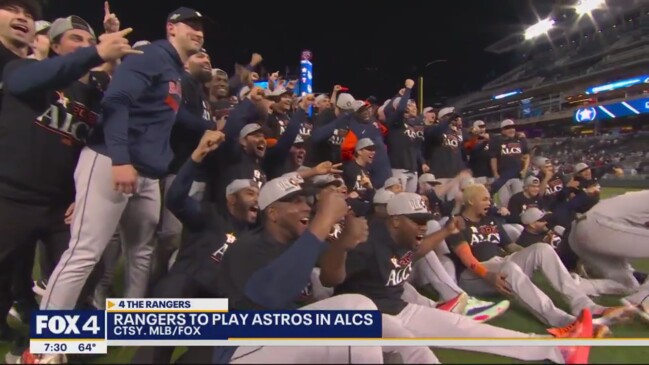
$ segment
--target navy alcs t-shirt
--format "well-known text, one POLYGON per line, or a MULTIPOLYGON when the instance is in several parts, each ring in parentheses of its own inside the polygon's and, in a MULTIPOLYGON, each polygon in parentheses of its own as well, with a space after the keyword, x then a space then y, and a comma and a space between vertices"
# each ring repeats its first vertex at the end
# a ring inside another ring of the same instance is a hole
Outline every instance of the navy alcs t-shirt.
POLYGON ((466 268, 459 258, 454 252, 455 248, 464 242, 470 245, 472 253, 478 261, 483 262, 500 255, 502 249, 512 242, 500 223, 492 217, 486 216, 481 218, 479 222, 474 222, 464 217, 466 227, 462 231, 446 238, 446 242, 451 252, 451 257, 455 264, 456 269, 456 273, 458 277, 466 268))

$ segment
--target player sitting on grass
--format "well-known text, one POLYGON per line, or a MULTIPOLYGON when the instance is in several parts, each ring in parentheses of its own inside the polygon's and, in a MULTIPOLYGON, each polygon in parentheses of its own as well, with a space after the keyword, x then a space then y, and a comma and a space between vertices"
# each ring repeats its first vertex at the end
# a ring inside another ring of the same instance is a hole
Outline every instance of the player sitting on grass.
POLYGON ((552 329, 549 333, 562 338, 571 327, 576 315, 584 309, 589 309, 597 319, 594 320, 595 335, 599 338, 610 331, 606 327, 630 313, 624 308, 608 308, 595 304, 571 276, 551 246, 542 242, 523 248, 510 240, 500 224, 486 214, 491 204, 491 197, 485 186, 476 184, 468 187, 464 190, 464 206, 461 216, 462 230, 446 239, 456 264, 460 286, 472 295, 488 295, 496 292, 515 297, 539 319, 545 323, 557 327, 568 326, 561 329, 552 329), (565 297, 573 314, 569 314, 556 307, 548 296, 532 282, 531 277, 538 269, 543 273, 552 287, 565 297), (502 248, 511 254, 505 257, 500 256, 502 248))

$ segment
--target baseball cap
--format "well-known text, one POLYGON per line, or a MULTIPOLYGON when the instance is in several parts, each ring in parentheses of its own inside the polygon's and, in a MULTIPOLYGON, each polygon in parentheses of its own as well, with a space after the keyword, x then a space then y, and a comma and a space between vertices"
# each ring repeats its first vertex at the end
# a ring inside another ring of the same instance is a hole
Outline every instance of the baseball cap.
POLYGON ((226 186, 226 196, 234 194, 244 189, 249 188, 257 188, 258 186, 253 180, 249 179, 236 179, 226 186))
POLYGON ((135 42, 132 47, 132 48, 136 48, 145 46, 151 44, 151 42, 147 40, 141 40, 136 42, 135 42))
POLYGON ((225 71, 219 68, 213 68, 212 71, 212 75, 215 76, 220 73, 225 74, 226 78, 228 77, 228 73, 225 71))
POLYGON ((381 189, 376 190, 375 194, 373 198, 373 204, 387 204, 390 199, 395 195, 394 193, 385 189, 381 188, 381 189))
POLYGON ((580 162, 581 163, 577 163, 574 168, 575 172, 575 173, 579 173, 589 168, 589 167, 586 163, 580 162))
POLYGON ((33 19, 42 19, 42 8, 39 2, 35 0, 0 0, 0 8, 5 8, 12 5, 17 5, 23 8, 32 15, 33 19))
POLYGON ((311 192, 303 189, 301 185, 304 181, 299 175, 293 175, 291 176, 284 176, 268 181, 260 190, 258 201, 259 209, 264 210, 270 205, 278 201, 287 201, 298 195, 307 195, 311 192))
POLYGON ((337 186, 341 186, 345 183, 339 175, 330 174, 326 174, 324 175, 318 175, 316 176, 312 179, 313 185, 319 188, 322 188, 327 186, 333 184, 337 186))
POLYGON ((475 180, 471 177, 467 177, 462 179, 459 184, 459 189, 462 190, 466 189, 468 186, 476 184, 475 180))
POLYGON ((422 114, 425 114, 430 112, 434 112, 434 108, 432 107, 427 107, 422 110, 422 114))
POLYGON ((401 185, 401 182, 399 178, 395 177, 389 177, 385 182, 383 188, 387 188, 396 185, 401 185))
POLYGON ((351 94, 347 93, 341 93, 338 97, 336 104, 336 105, 339 109, 346 110, 353 110, 354 102, 355 100, 351 94))
POLYGON ((452 113, 455 113, 455 108, 453 107, 445 107, 440 110, 438 114, 438 118, 440 119, 445 116, 452 113))
POLYGON ((545 220, 549 213, 544 212, 536 207, 531 207, 526 210, 520 215, 521 221, 524 225, 528 225, 534 223, 538 221, 545 220))
POLYGON ((504 119, 500 124, 500 128, 503 129, 510 127, 515 126, 515 122, 513 120, 509 119, 504 119))
POLYGON ((169 14, 167 20, 168 23, 177 23, 193 19, 198 19, 203 20, 204 18, 202 14, 195 10, 187 7, 180 7, 169 14))
POLYGON ((362 100, 355 100, 353 104, 352 108, 356 113, 365 107, 369 107, 372 105, 367 102, 362 100))
POLYGON ((474 120, 473 126, 474 128, 485 127, 486 125, 484 121, 480 120, 476 120, 475 122, 474 120))
POLYGON ((533 176, 528 176, 524 181, 524 185, 525 187, 534 185, 538 185, 540 184, 540 180, 537 177, 533 176))
POLYGON ((51 25, 48 34, 49 37, 52 42, 59 37, 63 35, 67 31, 75 29, 84 30, 88 32, 95 38, 96 38, 95 32, 89 24, 85 20, 80 17, 75 15, 72 15, 66 18, 59 18, 54 21, 51 25))
POLYGON ((358 141, 355 148, 356 152, 366 148, 373 147, 375 146, 374 142, 369 138, 362 138, 362 139, 358 141))
POLYGON ((321 94, 316 97, 315 98, 315 102, 316 104, 321 102, 325 99, 330 97, 326 94, 321 94))
POLYGON ((301 144, 305 143, 305 142, 302 136, 298 134, 295 139, 293 143, 294 145, 297 144, 301 144))
POLYGON ((240 132, 239 136, 240 138, 244 138, 251 134, 256 132, 262 130, 262 126, 260 124, 256 123, 252 123, 245 125, 240 132))
POLYGON ((414 193, 404 192, 394 196, 387 202, 387 214, 390 216, 405 216, 412 219, 419 220, 429 220, 433 219, 433 214, 428 209, 426 204, 420 195, 414 193))
POLYGON ((277 99, 284 95, 288 94, 292 94, 292 91, 289 90, 284 88, 275 88, 275 89, 271 91, 272 90, 267 89, 265 94, 266 98, 271 99, 277 99))
POLYGON ((536 157, 535 157, 533 161, 534 166, 541 168, 545 166, 550 162, 551 162, 548 158, 540 156, 536 157))
POLYGON ((42 20, 39 20, 35 22, 35 33, 38 34, 42 34, 47 32, 51 26, 52 25, 50 22, 42 20))
POLYGON ((429 173, 423 173, 419 178, 419 183, 427 183, 435 185, 438 185, 442 183, 440 182, 439 182, 433 174, 429 173))

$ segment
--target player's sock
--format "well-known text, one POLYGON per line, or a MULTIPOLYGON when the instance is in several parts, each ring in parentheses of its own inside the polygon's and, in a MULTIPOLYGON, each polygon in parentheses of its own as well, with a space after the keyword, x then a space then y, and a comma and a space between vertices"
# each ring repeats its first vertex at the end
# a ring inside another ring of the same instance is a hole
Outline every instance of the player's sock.
POLYGON ((480 323, 488 321, 502 314, 509 308, 510 304, 509 300, 504 300, 497 303, 492 302, 482 301, 473 297, 469 297, 466 308, 465 307, 464 315, 470 317, 475 321, 480 323))
MULTIPOLYGON (((569 332, 564 333, 564 338, 593 338, 593 332, 592 315, 589 309, 584 309, 580 314, 576 321, 563 329, 570 328, 569 332)), ((587 364, 590 350, 590 346, 572 346, 568 347, 559 347, 564 358, 566 364, 587 364)), ((548 330, 549 333, 552 330, 548 330)))
POLYGON ((436 308, 440 310, 446 311, 459 314, 463 313, 466 307, 469 296, 465 293, 461 293, 461 294, 454 298, 443 303, 438 304, 436 308))

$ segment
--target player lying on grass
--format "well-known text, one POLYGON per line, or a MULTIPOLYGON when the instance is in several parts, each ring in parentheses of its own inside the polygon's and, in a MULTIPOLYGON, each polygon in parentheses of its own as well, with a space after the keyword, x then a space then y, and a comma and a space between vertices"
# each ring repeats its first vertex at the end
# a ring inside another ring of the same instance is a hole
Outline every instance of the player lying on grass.
MULTIPOLYGON (((596 336, 602 336, 608 332, 607 326, 629 314, 625 308, 609 308, 598 305, 592 301, 580 286, 570 275, 551 246, 542 242, 523 248, 510 240, 500 224, 486 214, 491 204, 490 194, 484 186, 476 184, 468 187, 464 191, 464 207, 459 221, 462 226, 461 230, 446 239, 457 267, 460 286, 472 295, 486 295, 498 292, 505 295, 515 297, 533 314, 544 323, 557 327, 567 326, 575 320, 575 316, 587 307, 597 319, 594 320, 596 336), (573 314, 568 314, 554 305, 549 297, 531 281, 531 277, 537 270, 541 271, 555 290, 565 297, 573 314), (500 256, 502 249, 512 254, 505 257, 500 256)), ((564 336, 563 330, 550 330, 556 336, 564 336)))
MULTIPOLYGON (((479 323, 465 316, 438 309, 433 301, 411 290, 405 293, 406 283, 413 269, 413 264, 424 257, 448 236, 459 233, 459 218, 454 218, 441 230, 425 237, 427 222, 433 217, 420 195, 409 193, 399 193, 387 201, 387 219, 371 222, 367 239, 361 242, 345 239, 338 240, 321 258, 321 278, 324 285, 335 286, 335 293, 340 295, 359 294, 371 298, 383 315, 383 334, 386 338, 389 332, 396 332, 398 337, 517 338, 528 338, 532 335, 479 323)), ((527 361, 550 360, 556 363, 587 363, 589 347, 479 347, 452 347, 463 350, 479 351, 527 361)), ((589 308, 585 308, 579 317, 565 328, 551 330, 567 337, 585 338, 593 335, 592 318, 589 308)), ((403 359, 403 363, 440 363, 429 349, 416 348, 417 352, 403 359)), ((357 224, 354 218, 348 217, 345 229, 357 224)))

